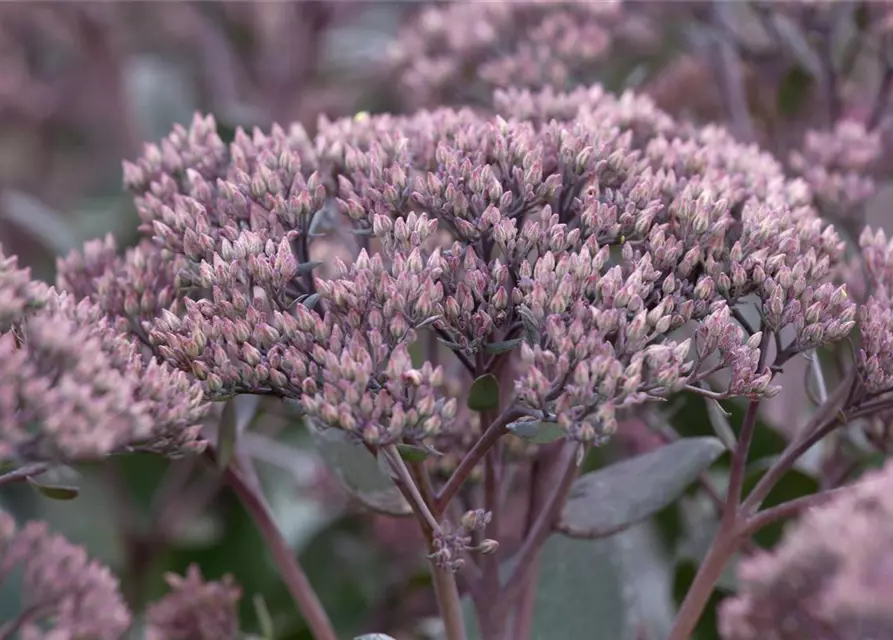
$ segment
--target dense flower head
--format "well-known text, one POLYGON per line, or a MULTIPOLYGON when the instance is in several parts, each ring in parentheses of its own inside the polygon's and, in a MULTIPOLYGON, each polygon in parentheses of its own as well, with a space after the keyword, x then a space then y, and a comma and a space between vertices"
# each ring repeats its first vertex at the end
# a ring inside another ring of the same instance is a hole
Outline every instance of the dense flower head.
POLYGON ((512 86, 537 89, 549 86, 563 89, 595 81, 595 72, 610 54, 617 41, 640 48, 651 44, 655 36, 641 10, 625 9, 620 1, 599 2, 522 0, 479 3, 456 2, 424 9, 401 32, 391 52, 391 62, 409 102, 417 106, 488 102, 493 88, 512 86))
POLYGON ((71 295, 48 290, 44 308, 24 318, 10 331, 0 335, 0 457, 6 460, 29 460, 66 461, 97 458, 131 448, 148 449, 171 454, 181 453, 201 448, 200 431, 202 419, 207 410, 200 387, 183 373, 155 361, 145 362, 135 342, 130 338, 117 332, 100 308, 86 298, 77 304, 71 295))
POLYGON ((88 558, 84 549, 73 545, 60 536, 51 534, 44 523, 31 522, 19 529, 11 516, 0 512, 0 581, 10 580, 21 570, 22 581, 20 588, 22 602, 19 617, 15 622, 20 640, 74 640, 78 639, 101 640, 119 640, 131 625, 131 615, 119 591, 118 582, 108 568, 88 558))
POLYGON ((189 567, 185 576, 167 574, 165 578, 171 590, 165 597, 149 606, 146 615, 147 625, 146 640, 235 640, 240 637, 238 619, 238 605, 242 595, 241 588, 234 583, 232 576, 227 575, 221 581, 205 581, 198 566, 194 564, 189 567))
POLYGON ((728 640, 798 640, 802 638, 845 640, 889 637, 893 631, 893 575, 890 564, 893 542, 893 467, 888 464, 883 470, 867 474, 864 479, 825 505, 815 508, 789 529, 781 543, 772 552, 761 552, 742 561, 738 568, 742 587, 740 594, 724 602, 720 614, 721 635, 728 640))
MULTIPOLYGON (((780 164, 754 146, 739 145, 721 128, 682 125, 633 92, 616 97, 594 86, 572 92, 504 93, 496 100, 506 117, 445 109, 401 117, 365 115, 324 123, 313 140, 296 129, 238 135, 211 168, 198 165, 193 149, 165 162, 177 172, 132 181, 144 228, 164 254, 184 260, 177 276, 183 310, 167 309, 148 325, 148 341, 161 358, 200 379, 211 398, 241 393, 270 393, 295 399, 320 423, 352 432, 370 445, 440 436, 453 415, 455 402, 442 386, 444 375, 436 363, 414 364, 409 352, 420 336, 432 334, 478 374, 508 357, 516 366, 515 400, 542 418, 560 422, 573 438, 594 442, 614 430, 616 410, 667 395, 723 369, 732 373, 725 395, 753 397, 775 393, 760 334, 739 323, 736 306, 754 304, 762 317, 762 330, 779 335, 780 359, 844 337, 855 324, 855 305, 833 280, 845 246, 834 230, 818 216, 808 184, 787 179, 780 164), (327 261, 313 250, 317 241, 348 236, 355 258, 327 261), (680 333, 690 322, 700 326, 693 343, 680 333)), ((197 117, 190 132, 175 132, 179 140, 212 140, 208 119, 197 117)))

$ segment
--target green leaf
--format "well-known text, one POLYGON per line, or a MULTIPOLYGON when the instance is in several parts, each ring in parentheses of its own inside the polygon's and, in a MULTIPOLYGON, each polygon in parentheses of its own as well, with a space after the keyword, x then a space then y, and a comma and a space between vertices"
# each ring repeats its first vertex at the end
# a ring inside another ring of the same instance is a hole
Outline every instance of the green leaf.
POLYGON ((484 346, 485 350, 493 354, 500 354, 509 352, 519 347, 522 342, 522 338, 518 338, 506 341, 489 343, 484 346))
POLYGON ((566 431, 554 422, 550 422, 533 419, 521 420, 509 424, 507 428, 512 434, 529 442, 536 444, 544 444, 556 441, 566 437, 566 431))
POLYGON ((297 267, 297 274, 305 274, 310 273, 319 266, 323 264, 321 261, 309 261, 307 262, 299 263, 297 267))
POLYGON ((524 305, 520 305, 516 310, 516 311, 521 319, 527 341, 532 344, 538 344, 541 335, 539 326, 530 309, 524 305))
POLYGON ((260 401, 260 396, 246 394, 236 396, 228 401, 224 408, 218 428, 216 451, 217 463, 220 470, 226 469, 236 449, 239 438, 255 417, 260 401))
POLYGON ((316 306, 320 299, 320 295, 318 293, 314 293, 307 296, 301 302, 308 310, 312 310, 316 306))
MULTIPOLYGON (((820 483, 817 478, 801 469, 795 468, 788 471, 775 485, 762 504, 763 509, 775 506, 820 492, 820 483)), ((775 545, 780 541, 786 521, 782 520, 773 523, 757 532, 753 537, 755 542, 766 549, 775 545)), ((768 470, 770 461, 766 460, 764 464, 754 465, 748 469, 744 482, 743 490, 745 494, 749 492, 768 470)))
POLYGON ((427 318, 417 325, 415 328, 418 329, 424 328, 433 324, 442 318, 442 315, 435 315, 427 318))
POLYGON ((396 447, 401 457, 408 462, 422 462, 430 456, 430 452, 424 448, 413 445, 398 443, 396 447))
POLYGON ((623 591, 626 626, 626 633, 635 638, 668 638, 677 612, 673 599, 674 560, 662 545, 656 526, 651 522, 637 525, 615 536, 612 541, 621 581, 625 585, 623 591))
POLYGON ((497 378, 492 374, 486 374, 476 379, 470 388, 467 403, 468 407, 475 411, 482 412, 492 410, 498 408, 500 397, 500 390, 497 378))
POLYGON ((595 538, 611 535, 647 518, 677 499, 693 481, 725 451, 724 445, 716 437, 683 439, 651 452, 609 466, 578 478, 572 487, 569 498, 564 507, 557 529, 570 537, 595 538))
POLYGON ((783 115, 788 117, 796 115, 805 105, 815 81, 811 74, 799 65, 791 68, 781 81, 778 88, 777 102, 779 110, 783 115))
POLYGON ((853 17, 855 25, 859 31, 864 31, 869 27, 871 14, 869 9, 868 2, 861 2, 857 4, 853 17))
MULTIPOLYGON (((695 494, 684 498, 678 502, 681 525, 684 532, 675 549, 676 564, 691 562, 699 564, 704 560, 712 543, 719 531, 719 520, 714 504, 705 494, 695 494)), ((737 577, 738 554, 735 554, 727 563, 722 574, 718 577, 715 587, 731 592, 738 590, 737 577)))
POLYGON ((308 420, 308 429, 312 435, 315 447, 321 457, 339 479, 344 489, 352 496, 372 510, 390 515, 403 516, 412 514, 411 508, 388 475, 384 472, 375 456, 367 449, 343 431, 331 428, 320 428, 308 420))
POLYGON ((736 439, 734 431, 731 426, 728 419, 729 415, 718 401, 714 399, 705 397, 707 408, 708 416, 715 433, 724 444, 729 451, 734 450, 736 444, 736 439))
POLYGON ((257 616, 258 622, 261 632, 261 637, 265 640, 275 640, 275 634, 273 621, 265 601, 261 594, 254 594, 253 599, 254 608, 257 616))
POLYGON ((461 344, 454 342, 438 337, 437 340, 448 348, 452 350, 457 350, 462 348, 461 344))
POLYGON ((42 484, 30 477, 26 480, 37 492, 46 497, 55 500, 67 501, 72 500, 78 497, 80 491, 76 486, 54 485, 42 484))
MULTIPOLYGON (((530 637, 554 640, 575 640, 579 638, 609 638, 613 640, 631 640, 667 637, 673 619, 672 594, 672 576, 669 559, 660 550, 660 544, 650 524, 642 524, 610 537, 598 540, 576 540, 555 534, 547 540, 540 553, 540 566, 530 637)), ((467 602, 464 608, 468 640, 479 640, 476 617, 471 603, 467 602)), ((504 571, 503 581, 509 573, 504 571)))
MULTIPOLYGON (((670 424, 679 435, 684 437, 707 436, 716 435, 710 421, 710 416, 702 396, 692 392, 685 392, 675 395, 668 412, 670 424)), ((756 460, 780 454, 787 444, 787 439, 768 423, 758 421, 753 437, 749 459, 756 460)), ((729 414, 728 422, 736 431, 742 422, 746 411, 746 403, 736 400, 730 400, 723 404, 724 411, 729 414)))

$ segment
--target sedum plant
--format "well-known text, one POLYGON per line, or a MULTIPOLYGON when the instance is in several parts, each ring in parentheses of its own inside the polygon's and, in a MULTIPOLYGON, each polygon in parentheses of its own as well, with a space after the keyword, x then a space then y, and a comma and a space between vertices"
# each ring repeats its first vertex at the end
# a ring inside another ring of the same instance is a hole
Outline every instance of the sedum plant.
MULTIPOLYGON (((0 456, 14 466, 0 481, 36 480, 49 469, 139 449, 169 456, 199 455, 216 464, 253 518, 314 638, 338 638, 324 607, 274 522, 242 440, 262 396, 279 400, 306 428, 346 490, 372 511, 413 518, 424 539, 438 611, 447 640, 584 636, 590 629, 544 622, 568 603, 549 599, 547 578, 585 562, 597 539, 621 554, 640 524, 674 503, 696 482, 713 491, 709 468, 724 458, 714 533, 676 615, 662 622, 640 611, 606 632, 610 637, 691 638, 723 572, 740 554, 740 591, 720 606, 720 631, 725 638, 859 638, 889 634, 887 466, 853 487, 837 487, 764 508, 768 495, 816 444, 859 423, 875 435, 893 405, 893 243, 861 218, 884 147, 878 122, 836 119, 780 159, 720 125, 700 125, 669 115, 642 93, 566 84, 608 49, 612 21, 624 21, 622 7, 507 3, 488 7, 475 34, 452 38, 452 12, 469 11, 466 5, 424 12, 394 65, 425 101, 480 67, 482 84, 499 86, 485 105, 320 121, 313 136, 298 124, 243 131, 225 143, 212 116, 199 115, 122 167, 141 220, 141 242, 122 253, 108 237, 60 260, 55 288, 36 283, 11 257, 0 260, 0 456), (815 407, 751 483, 751 448, 761 429, 760 406, 788 392, 785 372, 809 357, 807 385, 817 388, 815 407), (684 437, 666 426, 667 408, 684 396, 705 404, 714 436, 684 437), (669 442, 629 459, 598 466, 597 457, 613 439, 645 431, 669 442), (815 506, 774 551, 752 551, 749 540, 765 526, 815 506), (604 40, 586 51, 550 51, 552 38, 577 27, 604 40), (520 32, 532 37, 503 57, 495 44, 520 32), (816 353, 839 355, 834 372, 816 353), (510 69, 528 69, 516 83, 505 82, 510 69)), ((27 601, 19 619, 0 627, 0 637, 40 637, 36 622, 55 624, 54 638, 119 638, 133 625, 111 574, 36 523, 18 531, 5 519, 0 578, 24 561, 27 601)), ((230 578, 206 583, 198 569, 168 579, 172 593, 146 611, 146 635, 158 638, 238 638, 235 607, 242 593, 230 578)), ((592 574, 571 598, 595 599, 601 577, 592 574)), ((817 20, 823 5, 793 19, 817 20)))

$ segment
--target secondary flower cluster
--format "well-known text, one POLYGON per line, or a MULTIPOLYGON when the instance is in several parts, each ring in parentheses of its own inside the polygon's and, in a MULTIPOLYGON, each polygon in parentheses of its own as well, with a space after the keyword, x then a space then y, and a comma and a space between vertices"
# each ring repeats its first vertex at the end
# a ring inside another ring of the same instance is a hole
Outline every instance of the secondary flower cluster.
POLYGON ((579 2, 508 2, 501 1, 475 5, 460 3, 424 9, 400 34, 391 53, 393 66, 412 101, 426 105, 488 100, 491 89, 507 85, 540 88, 544 86, 562 87, 580 82, 578 75, 592 72, 592 68, 609 53, 612 42, 611 27, 618 24, 622 8, 618 2, 583 3, 579 2))
POLYGON ((808 182, 817 199, 817 203, 824 214, 841 218, 851 217, 861 210, 875 191, 875 183, 872 176, 883 153, 881 132, 877 130, 869 132, 862 123, 850 120, 840 120, 832 131, 809 131, 806 135, 802 149, 791 153, 789 164, 793 171, 808 182))
MULTIPOLYGON (((119 590, 119 583, 108 568, 88 558, 85 550, 50 532, 43 522, 30 522, 19 529, 12 517, 0 512, 0 583, 21 578, 21 584, 13 585, 23 598, 19 618, 4 622, 0 629, 5 637, 18 637, 22 640, 59 639, 119 640, 126 637, 132 623, 132 615, 119 590)), ((242 593, 229 575, 219 582, 205 582, 197 568, 192 566, 184 578, 170 573, 166 578, 172 591, 147 610, 147 640, 235 640, 238 636, 237 606, 242 593)))
POLYGON ((74 546, 60 536, 50 534, 44 523, 32 522, 18 529, 13 518, 0 512, 0 582, 10 580, 21 567, 22 582, 19 588, 22 601, 20 618, 9 624, 16 625, 11 629, 2 627, 8 638, 17 630, 21 640, 36 640, 40 638, 89 638, 97 640, 116 640, 124 635, 131 623, 131 615, 118 590, 118 581, 107 568, 94 561, 89 560, 83 548, 74 546), (45 623, 52 623, 54 630, 47 634, 43 628, 45 623))
POLYGON ((235 584, 231 576, 227 575, 220 581, 205 582, 198 565, 191 565, 185 576, 169 573, 164 577, 172 591, 161 600, 149 606, 146 614, 147 622, 146 640, 235 640, 239 638, 238 605, 242 595, 241 588, 235 584))
POLYGON ((784 540, 771 552, 762 552, 743 561, 740 566, 741 594, 722 603, 720 619, 721 634, 728 640, 786 639, 847 640, 889 637, 893 631, 893 576, 890 561, 893 548, 893 467, 889 464, 881 471, 873 472, 828 504, 814 509, 787 531, 784 540))
MULTIPOLYGON (((93 279, 93 298, 110 316, 128 315, 160 358, 200 379, 209 398, 261 392, 295 399, 319 423, 348 431, 372 445, 429 439, 449 432, 456 407, 438 362, 413 363, 419 338, 433 333, 477 377, 508 358, 517 370, 514 397, 504 398, 563 425, 571 438, 596 442, 616 428, 616 411, 703 381, 721 368, 733 372, 727 395, 759 396, 774 393, 760 335, 740 324, 735 307, 755 300, 766 330, 785 337, 779 359, 845 337, 854 325, 855 305, 832 280, 843 253, 843 241, 817 216, 807 184, 786 179, 781 166, 756 148, 739 145, 722 129, 680 125, 645 98, 629 93, 617 98, 594 86, 567 94, 516 92, 496 96, 504 117, 444 109, 405 117, 363 116, 323 123, 313 140, 299 127, 238 135, 229 146, 220 141, 211 118, 197 117, 190 129, 180 128, 124 170, 153 245, 143 244, 146 254, 179 266, 153 284, 136 264, 121 280, 126 291, 116 294, 108 274, 93 279), (354 260, 320 262, 319 241, 325 236, 353 247, 354 260), (142 312, 170 298, 173 279, 178 303, 149 321, 142 312), (123 308, 135 281, 149 302, 123 308), (703 323, 693 346, 680 332, 689 322, 703 323)), ((78 282, 90 262, 119 260, 73 257, 66 262, 69 282, 78 282)))
POLYGON ((893 295, 893 242, 888 241, 883 230, 873 231, 869 228, 865 228, 860 239, 868 285, 869 296, 859 311, 859 320, 862 343, 857 362, 857 366, 864 386, 869 393, 876 394, 893 390, 893 295))
POLYGON ((46 295, 46 286, 31 279, 29 271, 25 269, 19 269, 16 256, 6 257, 0 250, 0 332, 7 331, 29 313, 43 306, 46 295))
POLYGON ((100 308, 87 299, 75 303, 74 297, 32 282, 27 272, 15 268, 15 260, 5 259, 0 277, 0 297, 9 329, 0 334, 0 458, 9 461, 68 461, 97 458, 127 449, 140 448, 173 455, 201 449, 200 429, 207 407, 201 388, 184 374, 154 360, 145 361, 133 339, 117 332, 100 308))

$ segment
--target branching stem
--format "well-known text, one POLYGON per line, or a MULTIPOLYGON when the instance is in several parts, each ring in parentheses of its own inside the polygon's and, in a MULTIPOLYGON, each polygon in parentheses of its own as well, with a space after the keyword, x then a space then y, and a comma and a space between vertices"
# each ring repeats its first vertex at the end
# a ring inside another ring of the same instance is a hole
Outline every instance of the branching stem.
POLYGON ((316 640, 339 640, 329 618, 294 553, 283 537, 259 488, 247 480, 231 461, 225 472, 224 477, 254 521, 270 552, 281 576, 316 640))
POLYGON ((453 497, 474 469, 501 437, 507 433, 507 425, 527 414, 524 410, 511 404, 490 425, 471 450, 467 453, 436 497, 433 507, 434 514, 442 514, 453 497))
POLYGON ((49 470, 50 466, 45 463, 36 463, 26 465, 4 474, 0 475, 0 486, 26 480, 29 478, 40 475, 49 470))

